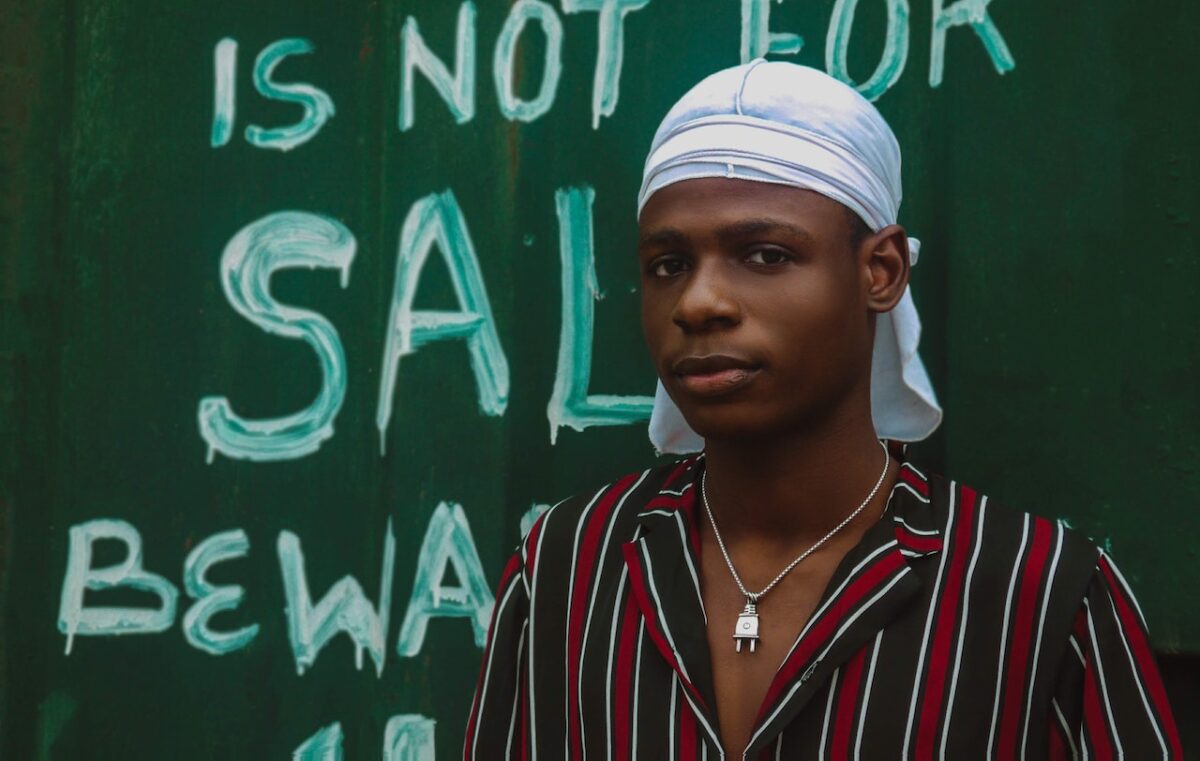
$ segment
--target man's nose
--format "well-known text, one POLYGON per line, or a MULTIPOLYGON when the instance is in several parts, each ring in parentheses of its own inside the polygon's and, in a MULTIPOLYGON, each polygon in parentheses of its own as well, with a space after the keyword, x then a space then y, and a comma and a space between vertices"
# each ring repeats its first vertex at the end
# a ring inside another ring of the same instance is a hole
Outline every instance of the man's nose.
POLYGON ((741 310, 728 279, 722 271, 722 262, 701 258, 689 274, 672 314, 672 321, 687 333, 697 333, 731 327, 739 323, 741 319, 741 310))

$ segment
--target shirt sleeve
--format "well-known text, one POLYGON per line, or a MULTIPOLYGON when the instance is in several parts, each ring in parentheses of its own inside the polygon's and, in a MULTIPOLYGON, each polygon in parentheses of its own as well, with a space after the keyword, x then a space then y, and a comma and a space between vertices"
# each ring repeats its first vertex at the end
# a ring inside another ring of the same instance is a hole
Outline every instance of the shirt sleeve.
POLYGON ((1052 699, 1049 737, 1051 758, 1183 758, 1179 735, 1150 645, 1145 621, 1130 588, 1112 560, 1101 552, 1074 624, 1052 699))
POLYGON ((527 649, 529 598, 522 553, 518 551, 509 561, 502 572, 479 677, 465 734, 464 759, 523 758, 527 680, 527 649))

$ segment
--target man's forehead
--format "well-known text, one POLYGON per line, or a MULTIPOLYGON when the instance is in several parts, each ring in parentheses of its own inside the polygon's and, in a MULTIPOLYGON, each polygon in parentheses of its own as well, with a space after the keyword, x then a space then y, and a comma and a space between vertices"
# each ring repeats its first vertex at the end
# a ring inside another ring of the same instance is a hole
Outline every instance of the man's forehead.
POLYGON ((773 232, 811 239, 836 228, 839 232, 850 210, 833 200, 813 191, 789 186, 735 179, 706 178, 682 181, 664 189, 650 199, 639 220, 639 245, 678 242, 697 235, 716 235, 729 238, 773 232))
POLYGON ((696 225, 662 226, 643 229, 639 237, 639 248, 649 248, 666 245, 676 245, 687 242, 698 235, 713 236, 721 240, 734 240, 763 234, 782 234, 807 241, 813 240, 815 234, 794 220, 760 216, 751 218, 734 218, 727 221, 715 221, 702 227, 696 225))
POLYGON ((827 210, 840 205, 837 201, 813 190, 780 183, 767 182, 730 177, 703 177, 679 181, 658 191, 647 201, 642 213, 659 214, 665 211, 676 212, 704 204, 708 214, 715 208, 735 210, 744 206, 783 210, 827 210))

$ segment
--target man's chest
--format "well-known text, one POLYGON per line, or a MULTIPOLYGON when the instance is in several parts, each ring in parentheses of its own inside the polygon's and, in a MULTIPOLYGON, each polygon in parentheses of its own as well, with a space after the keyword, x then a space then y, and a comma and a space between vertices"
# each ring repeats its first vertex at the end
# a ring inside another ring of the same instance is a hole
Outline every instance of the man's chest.
MULTIPOLYGON (((701 585, 706 619, 706 632, 720 734, 728 755, 746 746, 763 707, 764 700, 784 661, 817 607, 835 568, 837 558, 830 555, 812 559, 805 567, 792 570, 750 608, 718 549, 714 545, 701 555, 701 585)), ((766 564, 747 563, 746 584, 764 578, 769 583, 772 577, 765 576, 766 564)), ((747 589, 757 593, 765 584, 747 589)))
MULTIPOLYGON (((541 609, 531 623, 531 655, 538 665, 529 672, 536 737, 576 758, 599 747, 619 758, 741 758, 747 746, 786 758, 824 748, 835 757, 895 757, 896 748, 934 744, 968 754, 986 749, 992 724, 1001 724, 1006 691, 996 691, 1002 633, 984 625, 975 634, 963 629, 960 618, 940 623, 929 607, 938 586, 935 578, 919 584, 910 569, 882 552, 855 563, 850 575, 837 575, 827 595, 820 593, 829 579, 817 579, 798 568, 768 594, 759 608, 760 639, 753 653, 737 650, 733 630, 746 603, 723 564, 707 566, 698 552, 694 581, 685 564, 675 567, 635 554, 621 573, 602 573, 595 596, 584 604, 576 597, 566 611, 541 609), (561 625, 578 607, 583 637, 576 647, 561 625), (935 641, 941 628, 955 635, 944 644, 935 641), (566 670, 546 668, 566 654, 566 670)), ((1045 705, 1024 700, 1017 706, 1030 714, 1028 733, 1035 738, 1044 731, 1045 705)), ((987 605, 973 604, 971 618, 985 623, 993 617, 987 605)))

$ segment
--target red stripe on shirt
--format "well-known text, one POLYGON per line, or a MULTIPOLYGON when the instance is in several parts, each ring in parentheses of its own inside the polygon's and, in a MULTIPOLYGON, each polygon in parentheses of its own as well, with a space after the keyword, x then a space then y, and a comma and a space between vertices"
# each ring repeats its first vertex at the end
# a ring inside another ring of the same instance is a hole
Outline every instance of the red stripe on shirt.
MULTIPOLYGON (((614 506, 622 495, 626 494, 637 479, 637 475, 631 474, 619 481, 603 495, 591 513, 576 560, 575 576, 568 622, 568 699, 572 705, 578 692, 579 678, 579 658, 583 647, 584 621, 590 597, 588 590, 604 530, 614 506)), ((582 741, 578 710, 571 710, 569 720, 570 740, 573 753, 582 756, 582 741)))
MULTIPOLYGON (((684 495, 660 493, 651 498, 646 505, 642 508, 642 512, 657 510, 666 510, 670 511, 682 509, 688 510, 694 503, 694 495, 690 491, 684 495)), ((693 457, 680 461, 665 480, 660 491, 672 490, 671 488, 683 473, 687 471, 696 461, 698 457, 693 457)), ((689 517, 695 517, 689 513, 689 517)))
POLYGON ((941 551, 944 547, 944 541, 939 537, 925 536, 916 534, 901 525, 897 524, 895 532, 898 543, 906 549, 924 553, 941 551))
POLYGON ((614 715, 613 737, 618 761, 624 761, 630 758, 631 746, 631 710, 634 700, 633 689, 637 623, 639 616, 635 599, 631 595, 626 598, 618 639, 616 664, 615 668, 613 702, 612 708, 614 715))
POLYGON ((819 647, 826 643, 849 614, 865 599, 876 591, 896 572, 907 565, 897 549, 886 554, 864 571, 850 584, 797 645, 776 674, 760 708, 756 721, 760 722, 774 706, 786 688, 806 664, 819 647))
POLYGON ((839 759, 850 758, 850 741, 860 694, 860 685, 867 651, 874 645, 869 645, 858 652, 844 667, 837 703, 832 742, 830 751, 832 758, 839 759))
POLYGON ((1109 735, 1103 707, 1095 679, 1094 655, 1087 621, 1088 611, 1081 607, 1076 615, 1072 630, 1074 638, 1081 648, 1086 648, 1084 654, 1082 695, 1083 711, 1083 735, 1099 759, 1112 759, 1114 753, 1112 741, 1109 735))
POLYGON ((538 542, 540 535, 550 511, 542 513, 532 525, 524 541, 526 571, 532 579, 536 569, 536 565, 538 542))
POLYGON ((647 504, 643 512, 658 510, 673 511, 681 509, 684 503, 683 497, 672 494, 661 494, 652 498, 647 504))
POLYGON ((696 717, 686 700, 680 704, 679 709, 680 718, 679 723, 679 751, 678 758, 682 761, 694 761, 699 758, 697 743, 697 726, 696 717))
MULTIPOLYGON (((680 495, 671 493, 659 493, 651 498, 643 508, 642 512, 665 509, 670 510, 675 510, 680 508, 682 504, 680 495)), ((660 488, 660 492, 673 491, 672 487, 678 479, 694 462, 694 458, 689 458, 678 463, 665 480, 660 488)))
POLYGON ((1125 596, 1123 588, 1118 582, 1107 557, 1100 555, 1099 565, 1108 583, 1110 595, 1114 601, 1136 665, 1135 678, 1139 679, 1152 702, 1155 711, 1160 719, 1164 734, 1172 753, 1182 757, 1181 741, 1154 658, 1140 620, 1125 596))
POLYGON ((1083 697, 1084 731, 1093 751, 1092 755, 1096 761, 1105 761, 1114 758, 1114 750, 1110 736, 1096 680, 1095 666, 1090 658, 1084 673, 1083 697))
POLYGON ((1029 669, 1030 648, 1035 636, 1035 616, 1038 609, 1038 595, 1050 547, 1052 523, 1037 517, 1034 521, 1034 534, 1031 548, 1023 570, 1014 623, 1009 640, 1011 644, 1005 678, 1003 705, 999 734, 998 755, 1002 758, 1015 758, 1019 722, 1026 690, 1026 675, 1029 669))
POLYGON ((1049 727, 1048 748, 1048 758, 1052 761, 1066 761, 1073 758, 1069 751, 1064 739, 1061 726, 1052 715, 1048 720, 1049 727))
POLYGON ((645 574, 638 553, 639 542, 630 542, 621 546, 624 555, 634 596, 640 608, 652 641, 663 657, 679 677, 680 681, 701 707, 708 708, 694 684, 684 676, 681 664, 677 660, 659 625, 657 613, 648 595, 645 574))
POLYGON ((500 581, 496 588, 499 590, 505 590, 514 575, 521 567, 520 555, 514 554, 506 564, 502 571, 500 581))
POLYGON ((672 487, 674 483, 690 466, 696 462, 699 456, 694 456, 682 459, 666 478, 663 483, 662 489, 667 489, 672 487))
POLYGON ((923 497, 928 498, 930 493, 928 482, 913 470, 907 467, 901 466, 898 472, 898 478, 911 487, 923 497))
MULTIPOLYGON (((464 748, 471 748, 477 727, 479 706, 482 696, 482 688, 486 672, 486 666, 492 649, 497 619, 500 613, 500 606, 496 605, 493 610, 488 630, 489 634, 484 651, 476 686, 475 694, 468 720, 465 737, 464 748)), ((502 572, 500 582, 497 588, 502 597, 507 590, 508 585, 521 565, 519 556, 514 554, 509 560, 502 572)))
POLYGON ((939 599, 934 604, 938 611, 937 620, 924 679, 925 691, 920 714, 915 750, 917 758, 933 758, 938 728, 942 720, 942 701, 945 695, 947 674, 954 649, 952 641, 958 617, 959 604, 962 598, 966 567, 971 549, 976 513, 976 493, 964 485, 960 491, 961 506, 960 518, 954 530, 953 551, 939 599))

